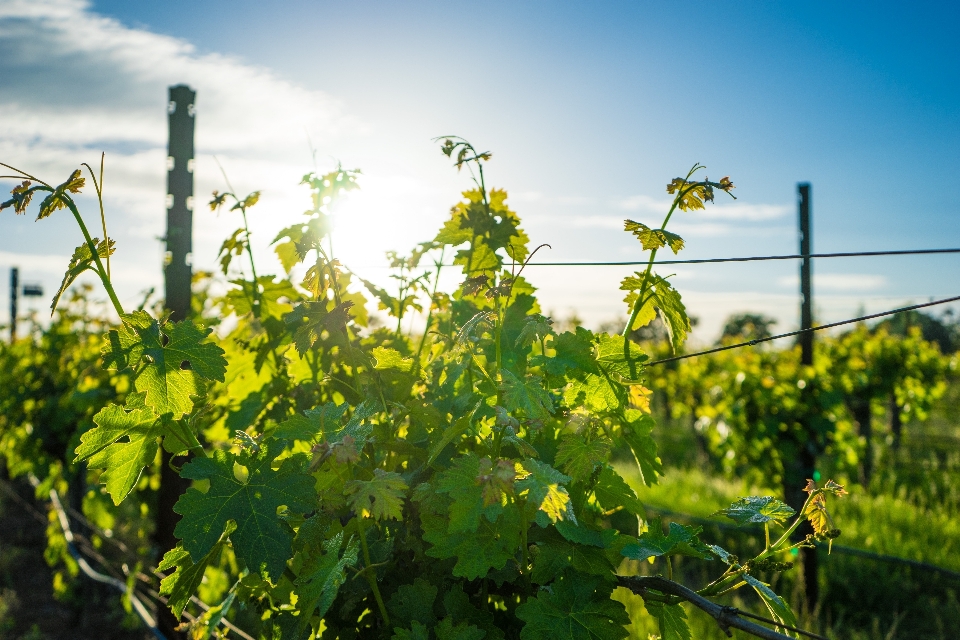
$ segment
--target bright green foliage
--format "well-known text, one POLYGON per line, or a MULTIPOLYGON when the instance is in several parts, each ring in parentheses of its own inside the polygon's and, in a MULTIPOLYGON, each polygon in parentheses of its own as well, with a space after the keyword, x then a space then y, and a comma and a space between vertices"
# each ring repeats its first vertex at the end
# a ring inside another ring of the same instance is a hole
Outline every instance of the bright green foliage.
POLYGON ((544 589, 517 609, 517 616, 526 623, 521 633, 522 640, 618 640, 628 635, 624 627, 629 621, 622 604, 609 598, 610 590, 597 578, 573 580, 569 577, 555 582, 551 590, 544 589))
POLYGON ((637 222, 630 220, 625 220, 625 230, 633 233, 641 242, 643 249, 648 251, 658 249, 668 245, 676 255, 684 246, 684 240, 679 236, 661 229, 652 229, 642 223, 637 222))
MULTIPOLYGON (((261 197, 214 193, 210 206, 242 217, 242 226, 221 246, 220 265, 228 291, 220 296, 198 291, 196 317, 171 324, 144 310, 124 313, 101 260, 113 249, 75 255, 64 285, 86 268, 98 274, 122 323, 106 328, 102 370, 88 353, 83 370, 70 369, 71 381, 110 376, 106 392, 83 407, 57 444, 65 451, 69 440, 120 508, 137 501, 146 505, 159 477, 161 452, 190 455, 178 474, 194 484, 176 502, 178 546, 164 555, 162 592, 179 615, 197 593, 213 606, 189 628, 196 637, 212 634, 219 620, 242 609, 260 638, 335 638, 619 640, 627 635, 625 609, 611 596, 623 558, 722 557, 728 570, 708 596, 746 582, 748 568, 699 541, 700 529, 645 521, 642 501, 613 467, 613 456, 631 451, 646 484, 653 484, 662 471, 649 408, 649 357, 632 332, 660 315, 677 350, 691 327, 678 291, 649 269, 623 281, 631 316, 623 336, 579 328, 558 333, 538 305, 535 287, 522 274, 533 250, 503 190, 487 188, 484 170, 490 154, 451 136, 441 150, 475 180, 435 238, 404 256, 390 252, 391 284, 368 281, 344 268, 333 254, 332 215, 341 196, 358 187, 357 172, 342 169, 303 178, 313 200, 303 221, 280 231, 274 242, 286 276, 258 275, 247 217, 261 197), (388 328, 368 321, 363 289, 397 322, 388 328), (440 291, 440 272, 451 254, 463 281, 454 291, 440 291), (424 331, 404 333, 410 313, 424 313, 424 331)), ((668 187, 675 200, 659 228, 627 222, 653 261, 657 249, 682 250, 683 240, 666 229, 674 211, 696 209, 733 184, 692 180, 693 171, 668 187)), ((83 185, 78 173, 57 188, 25 178, 5 205, 24 212, 36 190, 48 195, 41 214, 68 207, 96 249, 70 196, 83 185)), ((647 608, 660 619, 664 637, 685 638, 683 609, 647 592, 647 608)), ((805 517, 818 520, 818 540, 835 536, 824 502, 833 488, 813 489, 805 517)), ((34 415, 3 398, 0 402, 18 421, 10 432, 57 412, 34 415)), ((756 508, 761 517, 778 518, 784 514, 768 504, 756 508)), ((751 582, 770 607, 781 604, 751 582)))
POLYGON ((165 447, 173 453, 188 449, 191 445, 176 441, 176 437, 170 428, 166 427, 150 407, 142 407, 127 411, 116 405, 109 405, 92 418, 97 427, 81 435, 81 445, 76 449, 77 461, 87 460, 90 467, 104 470, 101 480, 105 482, 107 491, 118 505, 133 488, 145 467, 152 463, 158 451, 158 438, 165 436, 165 447))
POLYGON ((345 492, 348 496, 348 502, 356 513, 363 517, 371 517, 375 520, 394 519, 402 519, 403 494, 408 487, 399 474, 392 472, 385 472, 380 469, 375 469, 373 478, 369 480, 350 480, 345 486, 345 492))
POLYGON ((770 496, 759 497, 753 496, 741 498, 730 506, 715 513, 714 515, 723 515, 735 521, 738 525, 757 524, 771 522, 782 523, 794 515, 796 511, 784 503, 770 496))
POLYGON ((227 542, 228 537, 235 529, 234 523, 229 523, 227 527, 212 548, 195 563, 190 554, 181 544, 166 553, 158 567, 159 571, 169 572, 172 568, 176 570, 169 574, 161 582, 160 593, 168 597, 169 605, 174 612, 179 616, 201 583, 206 569, 218 556, 227 542))
POLYGON ((665 278, 655 275, 648 276, 638 272, 633 276, 629 276, 622 281, 620 289, 629 292, 623 300, 637 311, 635 322, 629 329, 638 328, 650 323, 659 315, 668 331, 670 342, 676 352, 679 349, 691 328, 689 320, 679 294, 665 278))
POLYGON ((212 331, 198 329, 190 320, 162 325, 142 310, 122 317, 121 328, 109 331, 103 350, 105 367, 123 370, 129 367, 136 370, 136 389, 146 394, 144 402, 160 415, 170 413, 176 420, 193 408, 193 397, 204 394, 203 380, 215 380, 223 382, 227 364, 220 347, 204 340, 212 331))
POLYGON ((278 509, 283 506, 292 514, 309 512, 314 506, 315 500, 311 478, 304 473, 297 458, 286 459, 276 471, 270 466, 277 454, 265 448, 256 454, 242 453, 239 457, 218 450, 212 458, 196 458, 183 467, 181 475, 189 480, 209 480, 209 488, 205 493, 193 487, 181 497, 174 510, 184 516, 176 528, 176 535, 183 540, 183 546, 194 559, 202 558, 211 550, 230 520, 236 522, 236 531, 230 536, 237 558, 253 572, 263 569, 272 577, 278 577, 289 554, 293 536, 288 526, 277 518, 278 509), (236 464, 246 468, 247 477, 241 480, 235 469, 236 464))
MULTIPOLYGON (((63 294, 84 271, 96 271, 93 255, 89 245, 85 243, 75 249, 60 286, 51 303, 51 313, 55 310, 63 294)), ((100 258, 105 259, 115 252, 115 242, 111 239, 100 240, 94 237, 92 241, 100 258)))

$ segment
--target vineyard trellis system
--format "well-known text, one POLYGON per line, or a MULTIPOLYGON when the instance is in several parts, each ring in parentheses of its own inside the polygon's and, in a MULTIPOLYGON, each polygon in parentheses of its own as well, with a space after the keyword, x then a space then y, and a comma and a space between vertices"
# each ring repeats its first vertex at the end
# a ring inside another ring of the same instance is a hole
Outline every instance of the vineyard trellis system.
MULTIPOLYGON (((839 537, 826 503, 847 493, 833 481, 801 489, 807 496, 794 508, 770 496, 744 497, 719 513, 739 523, 764 523, 764 551, 745 561, 699 539, 700 528, 652 520, 636 535, 608 526, 612 513, 642 517, 644 506, 609 461, 615 440, 629 445, 646 485, 663 471, 652 434, 654 419, 633 393, 650 361, 628 334, 660 315, 675 353, 692 327, 679 293, 651 268, 658 264, 800 259, 808 263, 816 254, 656 262, 657 249, 682 250, 685 241, 665 228, 674 212, 701 208, 734 183, 694 179, 700 164, 667 185, 674 202, 659 229, 629 220, 624 225, 651 255, 647 267, 622 281, 630 316, 621 336, 583 329, 558 334, 538 311, 534 290, 521 275, 527 266, 589 266, 585 263, 534 263, 517 215, 506 206, 506 192, 486 189, 482 164, 491 158, 460 138, 444 137, 442 152, 470 170, 475 182, 434 240, 418 246, 411 258, 393 257, 400 270, 398 297, 361 278, 359 282, 397 318, 397 328, 359 333, 365 298, 346 289, 355 275, 333 258, 329 203, 356 185, 356 172, 342 170, 304 177, 314 199, 308 222, 283 229, 274 242, 288 279, 256 275, 246 214, 260 195, 213 194, 212 210, 232 200, 244 223, 223 245, 220 267, 227 276, 232 258, 249 257, 253 281, 236 280, 220 311, 245 319, 218 343, 190 318, 153 317, 143 309, 126 314, 112 285, 109 262, 115 247, 102 216, 104 240, 92 238, 72 197, 85 185, 80 170, 56 187, 16 169, 22 182, 3 206, 24 214, 35 191, 45 195, 38 219, 68 208, 84 235, 53 304, 83 270, 96 272, 122 322, 107 328, 102 360, 129 381, 129 390, 98 410, 73 459, 97 472, 116 506, 133 493, 143 472, 161 455, 191 455, 175 473, 179 481, 197 481, 176 500, 175 544, 157 568, 168 571, 159 589, 177 618, 184 613, 208 567, 219 567, 228 549, 237 579, 221 606, 239 599, 263 610, 264 633, 305 639, 324 625, 335 634, 405 638, 447 637, 520 636, 525 640, 551 640, 574 623, 588 635, 614 639, 625 636, 626 609, 610 597, 616 585, 642 596, 647 611, 677 638, 687 629, 681 601, 701 608, 725 631, 734 626, 764 639, 789 637, 743 618, 751 617, 802 635, 790 606, 758 576, 789 568, 782 555, 839 537), (213 383, 225 383, 228 365, 246 357, 271 378, 257 393, 269 398, 229 436, 202 444, 200 416, 218 401, 224 419, 240 410, 213 383), (434 277, 426 330, 414 340, 400 332, 405 309, 419 309, 416 293, 429 292, 430 274, 411 275, 426 251, 454 248, 466 279, 451 295, 437 296, 439 273, 434 277), (697 592, 672 579, 671 555, 721 560, 727 571, 697 592), (770 611, 770 619, 719 605, 709 600, 747 585, 770 611), (617 575, 622 560, 662 559, 668 577, 617 575), (289 275, 300 262, 309 268, 298 290, 289 275), (413 613, 408 603, 426 599, 429 612, 413 613), (424 352, 433 321, 439 329, 424 352), (772 524, 785 530, 773 539, 772 524)), ((774 336, 781 338, 952 301, 957 297, 774 336)), ((53 489, 49 495, 71 552, 80 557, 66 512, 53 489)), ((948 249, 848 254, 852 256, 960 252, 948 249)), ((124 589, 128 584, 97 572, 85 561, 92 577, 124 589)), ((203 624, 228 624, 221 612, 203 624)), ((755 340, 718 349, 741 348, 762 342, 755 340)))

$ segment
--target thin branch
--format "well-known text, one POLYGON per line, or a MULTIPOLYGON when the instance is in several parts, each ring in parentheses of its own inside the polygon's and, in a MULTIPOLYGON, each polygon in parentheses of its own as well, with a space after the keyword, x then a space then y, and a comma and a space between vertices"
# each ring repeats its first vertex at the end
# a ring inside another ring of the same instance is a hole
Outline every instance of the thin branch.
POLYGON ((702 610, 715 619, 718 625, 728 636, 732 636, 731 628, 738 629, 756 637, 766 640, 791 640, 790 637, 740 617, 738 609, 720 605, 706 599, 690 589, 680 584, 659 576, 617 576, 618 584, 641 596, 645 596, 651 590, 664 594, 675 596, 692 604, 702 610))

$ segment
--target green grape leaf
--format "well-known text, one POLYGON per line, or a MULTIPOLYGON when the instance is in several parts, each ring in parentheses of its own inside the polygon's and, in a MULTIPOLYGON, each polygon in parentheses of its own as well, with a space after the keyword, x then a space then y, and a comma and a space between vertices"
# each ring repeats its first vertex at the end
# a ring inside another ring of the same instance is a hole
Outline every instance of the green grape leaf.
POLYGON ((651 486, 657 482, 657 476, 662 474, 662 462, 658 456, 656 443, 651 434, 655 424, 651 416, 635 409, 625 409, 624 414, 625 422, 621 424, 621 436, 633 453, 644 482, 647 486, 651 486))
POLYGON ((282 318, 292 309, 292 303, 302 298, 288 279, 283 279, 275 282, 273 275, 264 275, 257 278, 256 289, 258 295, 254 295, 254 282, 240 279, 229 282, 237 287, 229 290, 225 296, 227 311, 231 310, 241 317, 253 312, 255 304, 258 300, 260 305, 258 317, 263 318, 282 318))
POLYGON ((181 425, 166 423, 148 406, 128 411, 117 405, 108 405, 93 417, 96 427, 82 434, 81 443, 76 450, 76 461, 88 460, 88 467, 95 469, 104 469, 101 479, 115 504, 119 505, 133 489, 140 477, 143 468, 153 463, 158 450, 157 438, 164 437, 164 448, 173 453, 178 453, 199 445, 194 435, 181 425))
POLYGON ((702 527, 685 526, 674 522, 669 523, 669 533, 664 536, 661 518, 655 518, 649 522, 648 531, 640 535, 637 543, 626 545, 621 552, 623 556, 636 560, 644 560, 648 558, 678 554, 707 559, 712 559, 712 555, 698 539, 697 534, 702 531, 702 527))
POLYGON ((480 640, 486 636, 486 631, 464 621, 454 626, 452 617, 448 616, 442 620, 439 624, 434 627, 434 632, 438 640, 480 640))
POLYGON ((392 640, 430 640, 429 629, 419 622, 413 622, 410 630, 397 627, 394 628, 394 635, 392 636, 392 640))
POLYGON ((668 333, 673 351, 678 352, 691 328, 690 322, 680 295, 665 278, 652 273, 645 281, 644 274, 639 272, 632 276, 626 277, 621 283, 620 289, 628 292, 624 300, 632 310, 640 297, 639 312, 631 330, 644 326, 650 322, 659 314, 668 333))
POLYGON ((293 340, 298 353, 302 356, 309 351, 320 338, 324 330, 332 333, 343 330, 350 319, 349 309, 353 306, 353 302, 344 302, 328 310, 329 303, 325 301, 314 302, 309 301, 302 303, 284 316, 284 321, 293 331, 293 340))
POLYGON ((587 574, 603 576, 607 579, 613 579, 613 566, 602 548, 577 544, 564 540, 558 540, 538 544, 538 553, 535 558, 531 579, 538 584, 547 584, 561 575, 566 568, 572 567, 577 571, 587 574))
POLYGON ((282 439, 315 442, 328 438, 342 430, 342 419, 349 407, 347 403, 338 405, 332 402, 328 402, 320 407, 304 411, 302 414, 298 414, 278 425, 273 433, 275 437, 282 439))
POLYGON ((81 175, 81 170, 77 168, 65 182, 59 185, 41 202, 37 220, 45 218, 49 216, 56 211, 67 207, 68 193, 80 193, 81 188, 85 185, 85 180, 81 175))
POLYGON ((684 240, 679 236, 663 229, 652 229, 644 224, 630 220, 625 220, 625 230, 633 233, 640 241, 644 250, 655 250, 668 245, 676 255, 684 247, 684 240))
POLYGON ((797 621, 795 616, 785 601, 778 595, 765 583, 748 574, 744 574, 743 578, 759 595, 773 618, 789 626, 797 627, 797 621))
MULTIPOLYGON (((55 310, 62 295, 79 276, 86 270, 95 270, 95 261, 89 245, 85 243, 75 249, 67 268, 60 286, 51 303, 51 312, 55 310)), ((115 252, 115 241, 109 238, 102 241, 93 237, 92 241, 96 248, 99 257, 105 259, 115 252)))
POLYGON ((358 560, 359 543, 351 537, 344 548, 342 531, 330 539, 322 543, 321 552, 311 555, 303 565, 294 583, 295 591, 298 597, 297 603, 300 611, 298 623, 298 633, 302 635, 314 614, 322 618, 328 612, 336 597, 339 589, 346 581, 346 568, 354 566, 358 560))
POLYGON ((454 460, 450 468, 437 475, 437 493, 447 493, 453 500, 449 512, 449 529, 450 533, 476 531, 480 523, 481 516, 485 514, 489 521, 495 521, 502 511, 499 499, 489 504, 485 504, 484 487, 480 480, 481 470, 481 458, 472 453, 454 460))
POLYGON ((416 499, 421 502, 421 519, 424 540, 433 545, 425 552, 428 556, 440 559, 458 558, 453 570, 454 575, 472 580, 485 576, 491 569, 502 570, 509 559, 513 558, 520 543, 520 513, 512 504, 505 507, 495 523, 481 517, 476 532, 448 532, 447 497, 432 492, 427 485, 421 485, 416 492, 416 499))
POLYGON ((404 372, 409 372, 413 365, 413 358, 404 358, 396 349, 381 347, 375 347, 370 354, 375 358, 376 363, 374 369, 381 370, 395 369, 404 372))
POLYGON ((374 477, 369 480, 352 480, 346 483, 345 494, 349 496, 348 501, 353 511, 361 517, 371 517, 375 520, 395 519, 402 520, 403 498, 408 487, 399 474, 394 472, 386 472, 378 468, 374 472, 374 477))
POLYGON ((537 362, 541 362, 549 375, 563 375, 568 371, 581 371, 589 373, 599 373, 595 360, 593 347, 594 337, 590 331, 578 326, 575 333, 565 332, 557 335, 551 340, 549 347, 555 350, 555 355, 546 359, 539 355, 537 362))
POLYGON ((568 492, 563 485, 570 482, 571 478, 563 474, 549 465, 534 459, 527 459, 521 464, 528 474, 517 480, 515 486, 519 495, 525 495, 529 504, 533 505, 547 516, 552 523, 567 519, 576 522, 568 492))
POLYGON ((725 516, 733 520, 739 525, 767 523, 772 521, 781 524, 795 514, 794 510, 784 503, 770 496, 751 496, 749 497, 742 497, 728 507, 715 512, 712 516, 725 516))
POLYGON ((547 419, 554 410, 552 400, 548 392, 543 388, 540 378, 530 375, 523 380, 504 368, 501 372, 501 389, 503 393, 502 402, 509 411, 520 410, 530 419, 547 419))
POLYGON ((582 434, 571 434, 564 438, 557 451, 555 463, 576 482, 584 482, 592 476, 596 467, 607 461, 613 443, 605 436, 596 436, 588 441, 582 434))
POLYGON ((610 587, 603 584, 600 577, 578 578, 563 578, 552 584, 550 589, 541 588, 536 597, 529 599, 516 609, 516 616, 525 622, 520 636, 522 640, 619 640, 629 635, 624 627, 631 623, 622 603, 610 599, 610 587))
POLYGON ((146 392, 145 403, 161 414, 170 413, 175 420, 193 409, 192 397, 204 394, 203 380, 225 381, 226 363, 223 349, 205 340, 213 330, 199 328, 188 320, 162 325, 143 311, 123 315, 121 328, 110 331, 102 351, 106 368, 122 369, 142 367, 136 377, 135 386, 137 391, 146 392))
POLYGON ((597 335, 597 344, 596 361, 603 373, 611 379, 625 384, 639 381, 642 373, 642 365, 649 358, 637 344, 630 341, 619 335, 610 335, 603 333, 597 335))
POLYGON ((169 574, 161 580, 160 594, 168 597, 167 604, 178 618, 192 596, 196 593, 203 579, 205 571, 210 562, 217 558, 221 550, 226 543, 229 536, 235 529, 234 523, 228 523, 214 546, 195 563, 190 554, 181 544, 166 553, 158 567, 159 571, 166 572, 175 568, 175 572, 169 574))
POLYGON ((608 465, 605 464, 593 489, 597 500, 601 507, 607 510, 613 510, 621 507, 634 515, 643 516, 646 511, 633 490, 615 470, 608 465))
POLYGON ((432 626, 435 622, 434 605, 438 592, 438 588, 422 578, 417 577, 413 584, 401 585, 386 604, 392 621, 408 626, 412 623, 419 623, 426 626, 432 626))
POLYGON ((537 314, 525 317, 525 322, 516 340, 516 346, 523 348, 528 347, 534 343, 543 340, 549 335, 554 335, 552 327, 553 322, 550 318, 537 314))
POLYGON ((657 619, 661 640, 692 640, 691 632, 687 624, 687 618, 684 610, 680 604, 669 605, 664 603, 651 600, 645 600, 644 605, 650 615, 657 619))
POLYGON ((264 567, 271 578, 278 579, 290 554, 293 536, 288 526, 277 517, 277 510, 284 505, 290 514, 302 514, 315 509, 314 479, 301 471, 297 458, 287 458, 276 471, 270 466, 280 451, 273 452, 269 443, 262 445, 258 455, 235 455, 217 449, 212 458, 194 458, 181 469, 181 477, 193 480, 210 480, 209 488, 205 493, 191 487, 176 503, 174 511, 183 516, 174 532, 194 559, 202 557, 214 546, 218 533, 230 519, 238 526, 231 539, 237 558, 255 573, 264 567), (245 481, 239 480, 234 469, 235 463, 247 469, 245 481))

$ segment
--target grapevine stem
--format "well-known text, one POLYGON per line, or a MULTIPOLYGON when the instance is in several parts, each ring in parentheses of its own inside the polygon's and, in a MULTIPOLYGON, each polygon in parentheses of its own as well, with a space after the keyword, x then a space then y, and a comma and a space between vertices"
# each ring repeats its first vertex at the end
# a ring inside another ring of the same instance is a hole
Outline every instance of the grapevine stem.
POLYGON ((72 199, 64 195, 64 200, 74 216, 83 234, 97 267, 97 271, 103 285, 117 313, 122 317, 125 313, 117 297, 107 272, 100 258, 96 245, 93 241, 83 220, 75 204, 72 199))
POLYGON ((440 273, 444 257, 445 247, 441 247, 440 257, 436 263, 437 270, 435 278, 433 290, 430 297, 430 307, 427 316, 425 328, 418 347, 414 365, 419 372, 420 367, 420 360, 422 352, 431 323, 437 291, 439 285, 440 273))
MULTIPOLYGON (((378 587, 375 573, 365 572, 365 577, 372 590, 379 609, 380 613, 385 625, 389 628, 390 623, 388 614, 381 594, 378 587)), ((372 564, 368 546, 366 539, 364 524, 364 518, 358 514, 357 519, 359 533, 365 566, 369 568, 372 564)))

